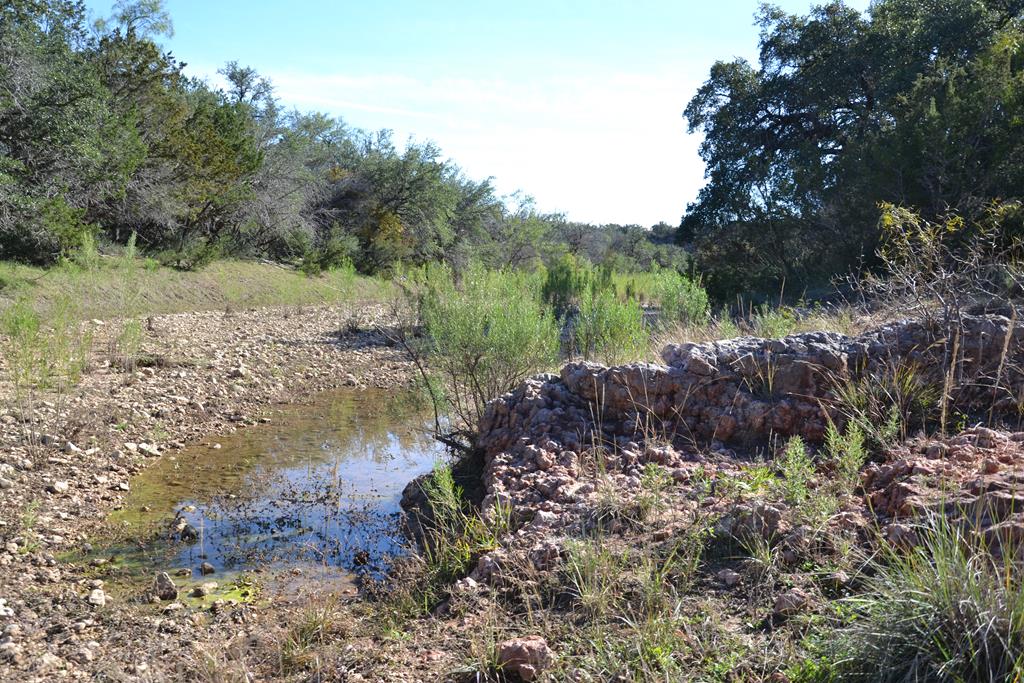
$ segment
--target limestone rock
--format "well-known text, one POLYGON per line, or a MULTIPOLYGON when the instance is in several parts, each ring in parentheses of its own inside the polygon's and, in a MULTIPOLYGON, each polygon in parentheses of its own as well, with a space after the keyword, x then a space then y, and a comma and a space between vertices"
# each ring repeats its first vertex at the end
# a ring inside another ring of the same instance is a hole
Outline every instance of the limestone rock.
POLYGON ((167 572, 159 572, 155 578, 151 590, 151 594, 162 601, 172 601, 177 599, 178 595, 178 591, 173 581, 167 572))
POLYGON ((805 610, 811 602, 811 598, 806 592, 799 588, 791 588, 778 596, 773 607, 773 616, 778 617, 789 617, 799 613, 805 610))

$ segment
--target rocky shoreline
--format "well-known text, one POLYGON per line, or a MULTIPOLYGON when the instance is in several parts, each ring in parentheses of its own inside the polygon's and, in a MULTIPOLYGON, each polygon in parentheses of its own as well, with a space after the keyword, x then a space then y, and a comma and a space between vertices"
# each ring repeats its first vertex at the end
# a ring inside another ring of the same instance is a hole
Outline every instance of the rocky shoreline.
POLYGON ((203 618, 136 614, 112 602, 103 590, 102 581, 86 578, 83 568, 57 561, 62 552, 81 549, 109 511, 117 509, 130 488, 130 478, 164 454, 200 442, 215 447, 216 436, 271 419, 272 405, 300 401, 318 392, 341 386, 401 387, 410 384, 414 370, 405 353, 377 330, 388 322, 384 306, 370 304, 345 307, 283 307, 234 312, 196 312, 147 318, 138 367, 128 372, 102 352, 117 323, 98 321, 84 323, 94 336, 92 360, 81 382, 65 398, 40 397, 28 425, 13 408, 0 413, 0 679, 13 680, 85 679, 101 675, 114 680, 163 680, 175 676, 159 664, 162 655, 208 637, 222 628, 235 629, 239 618, 255 619, 248 609, 203 618))

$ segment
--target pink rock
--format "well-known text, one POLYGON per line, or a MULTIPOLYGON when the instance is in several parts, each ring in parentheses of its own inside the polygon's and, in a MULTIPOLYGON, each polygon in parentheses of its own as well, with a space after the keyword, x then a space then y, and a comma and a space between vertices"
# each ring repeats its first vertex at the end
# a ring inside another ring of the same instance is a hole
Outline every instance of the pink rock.
POLYGON ((554 654, 547 644, 545 639, 540 636, 527 636, 520 638, 515 638, 504 641, 498 645, 497 658, 500 668, 504 671, 517 674, 523 681, 533 681, 540 674, 553 665, 554 661, 554 654))

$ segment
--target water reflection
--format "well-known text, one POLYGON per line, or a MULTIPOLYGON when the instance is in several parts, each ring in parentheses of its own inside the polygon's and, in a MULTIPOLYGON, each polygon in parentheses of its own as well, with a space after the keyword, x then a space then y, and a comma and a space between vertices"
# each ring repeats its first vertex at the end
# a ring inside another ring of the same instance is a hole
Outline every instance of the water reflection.
POLYGON ((384 568, 388 556, 400 551, 403 541, 396 524, 401 490, 413 477, 429 470, 445 452, 428 434, 429 421, 407 393, 352 389, 320 396, 315 404, 288 407, 270 423, 221 438, 221 449, 199 446, 163 459, 135 478, 125 508, 114 518, 150 540, 137 550, 151 563, 194 568, 204 561, 221 571, 313 565, 378 572, 384 568))

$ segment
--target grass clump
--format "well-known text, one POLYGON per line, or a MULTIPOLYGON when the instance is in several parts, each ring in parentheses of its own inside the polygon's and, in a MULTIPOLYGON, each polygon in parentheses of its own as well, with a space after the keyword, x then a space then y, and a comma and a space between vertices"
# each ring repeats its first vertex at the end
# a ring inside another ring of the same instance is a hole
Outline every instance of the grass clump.
POLYGON ((384 611, 397 627, 402 616, 413 616, 427 613, 447 596, 449 587, 457 580, 466 576, 482 554, 497 548, 499 539, 510 530, 511 523, 510 508, 499 504, 485 518, 466 501, 462 487, 456 483, 451 465, 438 465, 430 475, 420 485, 428 503, 420 519, 421 536, 420 540, 421 552, 414 557, 415 565, 409 577, 398 583, 393 581, 388 605, 384 611))
POLYGON ((866 578, 865 592, 844 602, 855 612, 853 623, 829 637, 826 647, 828 666, 816 667, 813 674, 803 680, 893 683, 907 681, 978 682, 1019 681, 1024 677, 1024 595, 1020 567, 1011 552, 1002 554, 1007 559, 996 559, 974 531, 939 517, 917 530, 920 544, 908 551, 884 546, 879 557, 872 562, 873 574, 866 578))
POLYGON ((279 669, 284 675, 298 671, 311 669, 316 670, 321 666, 321 655, 320 650, 340 628, 340 610, 335 598, 330 596, 325 600, 313 601, 303 609, 279 645, 279 669))
POLYGON ((790 335, 797 331, 799 323, 798 318, 790 308, 781 306, 773 307, 763 303, 750 316, 749 322, 755 336, 771 339, 780 339, 790 335))
POLYGON ((710 529, 707 525, 697 522, 670 547, 638 549, 618 547, 606 536, 579 539, 567 544, 561 581, 571 602, 574 619, 573 631, 566 643, 574 670, 589 677, 580 680, 620 680, 643 681, 685 680, 688 673, 692 674, 693 643, 687 632, 685 603, 680 594, 691 589, 710 529))
POLYGON ((928 380, 923 372, 916 365, 900 364, 844 382, 837 382, 834 390, 839 411, 860 433, 871 449, 883 449, 907 438, 909 430, 916 425, 924 429, 934 418, 942 392, 941 388, 928 380))

